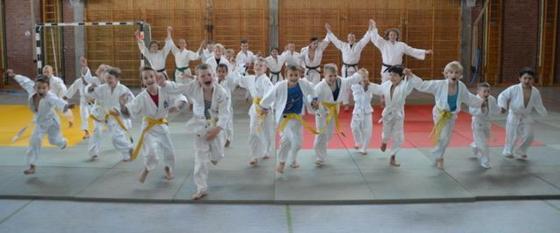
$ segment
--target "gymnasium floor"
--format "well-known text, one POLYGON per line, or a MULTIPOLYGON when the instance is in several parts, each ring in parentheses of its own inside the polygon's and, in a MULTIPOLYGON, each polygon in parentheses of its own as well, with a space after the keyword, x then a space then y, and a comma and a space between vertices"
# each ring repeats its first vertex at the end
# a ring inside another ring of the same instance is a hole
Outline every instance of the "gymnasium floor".
MULTIPOLYGON (((328 163, 324 168, 316 168, 313 163, 314 155, 310 147, 313 138, 306 136, 299 160, 302 166, 298 169, 288 168, 284 176, 277 176, 274 171, 274 160, 264 161, 256 169, 247 166, 248 104, 243 98, 243 91, 235 91, 235 141, 222 162, 211 168, 209 180, 209 196, 198 204, 191 204, 190 195, 194 192, 192 139, 184 133, 184 121, 191 116, 187 113, 171 118, 171 127, 177 154, 176 178, 171 183, 164 180, 161 166, 149 176, 145 184, 139 184, 137 177, 143 165, 142 159, 127 163, 120 162, 120 158, 107 139, 103 144, 101 160, 87 163, 86 142, 80 142, 80 132, 74 127, 63 131, 75 144, 63 151, 50 147, 45 147, 39 161, 38 172, 32 176, 23 176, 26 136, 13 145, 10 141, 15 132, 30 122, 31 114, 21 105, 25 103, 25 93, 18 91, 3 91, 0 96, 0 232, 84 232, 250 232, 410 232, 412 225, 415 232, 445 233, 450 232, 500 232, 523 233, 527 232, 558 233, 560 213, 560 194, 560 105, 556 104, 558 88, 541 89, 550 116, 543 118, 537 117, 535 142, 527 162, 500 158, 500 153, 503 142, 503 117, 495 121, 491 152, 492 169, 486 170, 480 168, 467 146, 471 137, 468 115, 461 115, 446 156, 446 169, 441 171, 432 166, 429 159, 430 145, 428 134, 432 124, 430 112, 432 97, 416 92, 408 99, 405 148, 399 156, 401 168, 388 167, 388 158, 377 149, 381 126, 376 123, 369 156, 359 156, 351 147, 352 138, 348 126, 348 113, 343 113, 343 127, 347 137, 334 137, 330 144, 328 163)), ((138 135, 139 131, 136 126, 131 134, 138 135)))

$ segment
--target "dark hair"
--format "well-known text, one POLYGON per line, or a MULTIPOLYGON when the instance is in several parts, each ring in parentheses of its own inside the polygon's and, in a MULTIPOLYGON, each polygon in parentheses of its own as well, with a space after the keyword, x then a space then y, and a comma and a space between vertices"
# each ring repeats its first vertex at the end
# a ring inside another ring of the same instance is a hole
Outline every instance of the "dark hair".
POLYGON ((404 66, 400 65, 396 65, 388 67, 385 71, 391 73, 391 72, 394 73, 398 74, 399 76, 403 76, 404 73, 403 72, 405 68, 404 66))
POLYGON ((526 67, 522 68, 519 72, 519 77, 523 76, 525 74, 531 75, 531 76, 535 77, 535 73, 534 69, 533 69, 530 67, 526 67))
POLYGON ((249 42, 248 41, 247 39, 241 39, 240 42, 241 44, 245 44, 249 42))
POLYGON ((47 77, 43 75, 38 75, 36 80, 35 81, 36 84, 42 83, 43 84, 47 84, 45 85, 50 86, 50 83, 48 77, 47 77))
POLYGON ((115 67, 111 67, 107 69, 106 70, 105 72, 110 75, 114 76, 119 79, 120 79, 121 75, 121 70, 119 68, 115 67))
POLYGON ((272 52, 274 50, 279 51, 278 47, 273 47, 269 50, 272 52))
POLYGON ((140 72, 149 71, 157 72, 154 70, 154 69, 148 66, 144 66, 140 68, 140 72))
POLYGON ((208 70, 210 69, 208 64, 204 63, 200 63, 202 64, 197 65, 196 70, 208 70))
POLYGON ((216 68, 216 72, 219 68, 224 68, 227 72, 228 70, 228 66, 227 65, 223 63, 219 63, 216 68))
POLYGON ((318 37, 311 37, 309 41, 311 42, 319 40, 318 39, 318 37))
POLYGON ((150 41, 148 48, 152 46, 154 44, 158 45, 159 48, 159 46, 158 41, 154 40, 152 41, 150 41))
POLYGON ((299 70, 298 66, 292 65, 288 65, 286 68, 286 73, 289 71, 293 71, 298 72, 299 75, 300 68, 299 70))
POLYGON ((480 82, 482 83, 478 83, 477 88, 477 89, 484 88, 489 88, 491 87, 489 83, 487 82, 480 82))
POLYGON ((400 30, 397 28, 390 28, 386 30, 384 34, 384 39, 388 40, 389 38, 389 33, 391 32, 395 32, 397 35, 397 39, 395 40, 399 41, 400 37, 400 30))

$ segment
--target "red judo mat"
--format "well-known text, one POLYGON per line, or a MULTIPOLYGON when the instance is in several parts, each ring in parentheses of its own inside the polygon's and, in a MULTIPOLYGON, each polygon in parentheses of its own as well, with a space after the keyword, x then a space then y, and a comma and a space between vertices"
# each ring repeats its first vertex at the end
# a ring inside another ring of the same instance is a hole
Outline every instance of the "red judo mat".
MULTIPOLYGON (((432 112, 433 105, 407 105, 405 109, 404 137, 403 148, 421 148, 432 147, 433 145, 430 133, 433 127, 432 112)), ((471 119, 471 115, 465 112, 460 112, 455 125, 449 147, 468 147, 472 141, 471 119)), ((352 148, 354 144, 354 140, 352 135, 350 126, 352 109, 345 111, 341 109, 339 117, 340 127, 345 136, 339 135, 334 135, 328 144, 328 148, 335 149, 352 148)), ((373 115, 373 134, 368 148, 379 148, 381 141, 382 124, 378 123, 382 110, 380 107, 375 107, 373 115)), ((505 128, 493 123, 491 130, 490 146, 495 147, 503 146, 505 138, 505 128)), ((313 145, 314 135, 310 132, 304 129, 304 138, 302 146, 303 149, 312 149, 313 145)), ((315 126, 315 120, 313 115, 305 115, 304 120, 310 125, 315 126)), ((542 143, 535 141, 532 145, 542 145, 542 143)), ((279 139, 277 134, 277 144, 279 139)))

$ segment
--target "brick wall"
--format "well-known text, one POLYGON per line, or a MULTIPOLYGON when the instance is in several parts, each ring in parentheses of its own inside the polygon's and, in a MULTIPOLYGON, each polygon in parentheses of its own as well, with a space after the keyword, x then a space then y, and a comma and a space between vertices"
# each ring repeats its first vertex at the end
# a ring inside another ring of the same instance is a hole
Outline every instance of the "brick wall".
MULTIPOLYGON (((5 26, 7 61, 7 68, 14 69, 15 72, 30 76, 35 76, 36 72, 36 66, 34 62, 33 51, 34 40, 33 33, 29 36, 25 36, 25 32, 28 31, 32 32, 34 23, 32 19, 30 19, 31 11, 31 0, 5 0, 5 26)), ((38 1, 35 0, 34 9, 36 20, 39 19, 39 8, 38 1)))
POLYGON ((517 73, 522 67, 529 66, 535 68, 537 64, 538 44, 539 22, 539 1, 535 0, 509 0, 503 2, 504 6, 503 11, 504 20, 503 29, 502 72, 502 83, 517 83, 517 73))

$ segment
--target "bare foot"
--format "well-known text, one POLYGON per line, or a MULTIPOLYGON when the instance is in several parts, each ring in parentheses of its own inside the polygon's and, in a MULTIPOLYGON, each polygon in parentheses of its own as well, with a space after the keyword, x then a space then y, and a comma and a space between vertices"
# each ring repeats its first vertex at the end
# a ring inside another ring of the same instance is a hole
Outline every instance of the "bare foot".
POLYGON ((271 158, 269 157, 271 156, 265 155, 261 158, 264 160, 267 160, 271 158))
POLYGON ((164 168, 165 174, 165 179, 170 180, 171 180, 175 177, 174 176, 172 172, 170 167, 166 167, 164 168))
POLYGON ((511 154, 507 155, 505 155, 505 158, 511 159, 516 158, 511 154))
POLYGON ((192 195, 192 200, 200 200, 206 196, 208 195, 208 193, 204 191, 205 192, 197 192, 192 195))
POLYGON ((359 149, 361 147, 359 145, 355 144, 354 147, 354 149, 359 149))
POLYGON ((30 165, 30 167, 28 169, 24 170, 24 174, 26 175, 30 175, 35 173, 36 172, 36 168, 35 165, 30 165))
POLYGON ((122 162, 129 162, 132 160, 129 158, 124 158, 123 157, 122 162))
POLYGON ((367 151, 359 151, 360 154, 364 156, 368 154, 367 151))
POLYGON ((386 143, 382 143, 380 149, 383 153, 384 152, 386 151, 387 145, 386 143))
POLYGON ((519 158, 519 160, 527 160, 528 158, 528 156, 526 155, 521 155, 519 158))
POLYGON ((284 172, 285 164, 284 162, 279 162, 276 168, 276 172, 280 173, 281 174, 285 173, 284 172))
POLYGON ((139 180, 140 183, 144 183, 146 179, 149 172, 146 168, 144 168, 140 175, 139 180))
POLYGON ((84 135, 82 139, 84 140, 89 138, 90 136, 90 134, 88 130, 84 130, 84 135))
POLYGON ((317 160, 316 159, 315 164, 317 167, 322 167, 324 165, 324 161, 322 160, 317 160))
POLYGON ((301 166, 296 162, 292 162, 290 165, 291 168, 298 168, 301 166))
POLYGON ((252 167, 256 167, 257 165, 257 159, 252 159, 251 161, 250 159, 249 165, 252 167))
POLYGON ((390 161, 390 165, 396 167, 400 167, 400 163, 397 162, 396 159, 395 155, 392 155, 390 161))
POLYGON ((436 162, 436 167, 439 169, 443 170, 444 168, 444 162, 443 158, 439 158, 441 159, 437 159, 436 162))
POLYGON ((98 155, 94 155, 90 157, 89 161, 92 162, 97 160, 98 159, 98 155))
POLYGON ((226 140, 225 147, 229 147, 230 145, 230 140, 226 140))

